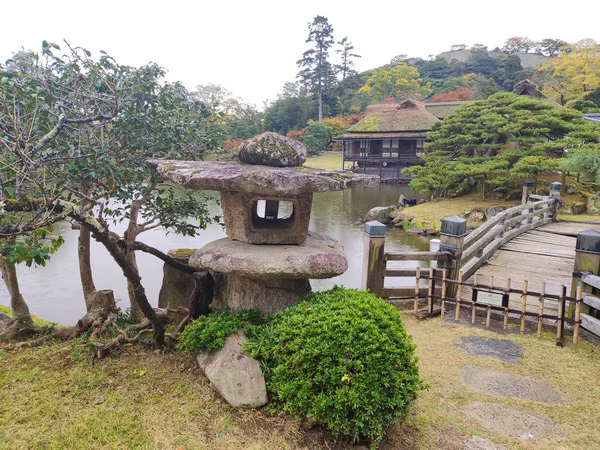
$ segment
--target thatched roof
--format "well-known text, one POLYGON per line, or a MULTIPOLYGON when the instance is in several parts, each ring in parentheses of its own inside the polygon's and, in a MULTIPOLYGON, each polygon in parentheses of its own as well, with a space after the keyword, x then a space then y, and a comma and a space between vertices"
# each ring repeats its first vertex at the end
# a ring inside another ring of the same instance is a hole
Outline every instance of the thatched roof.
POLYGON ((514 87, 513 92, 518 95, 527 97, 535 99, 551 104, 554 108, 559 109, 565 108, 553 100, 544 95, 541 91, 537 89, 537 84, 527 78, 518 82, 514 87))
POLYGON ((451 114, 460 106, 467 104, 473 103, 473 101, 454 101, 450 102, 442 102, 426 103, 425 106, 428 111, 434 115, 439 119, 443 119, 447 116, 451 114))
POLYGON ((355 139, 383 139, 406 138, 425 138, 426 133, 430 130, 433 124, 452 112, 457 107, 468 102, 424 103, 410 99, 397 104, 384 104, 367 106, 366 116, 360 121, 348 129, 347 133, 334 140, 355 139))

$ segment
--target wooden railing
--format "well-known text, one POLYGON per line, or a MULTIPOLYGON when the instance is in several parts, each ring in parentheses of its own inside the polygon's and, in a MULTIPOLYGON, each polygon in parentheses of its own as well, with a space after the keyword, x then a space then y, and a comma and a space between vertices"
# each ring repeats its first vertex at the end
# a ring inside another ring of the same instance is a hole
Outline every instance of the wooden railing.
POLYGON ((460 265, 464 280, 467 279, 502 246, 512 239, 526 232, 541 226, 551 223, 555 214, 557 198, 551 198, 533 203, 523 204, 500 212, 471 233, 465 238, 460 259, 460 265))

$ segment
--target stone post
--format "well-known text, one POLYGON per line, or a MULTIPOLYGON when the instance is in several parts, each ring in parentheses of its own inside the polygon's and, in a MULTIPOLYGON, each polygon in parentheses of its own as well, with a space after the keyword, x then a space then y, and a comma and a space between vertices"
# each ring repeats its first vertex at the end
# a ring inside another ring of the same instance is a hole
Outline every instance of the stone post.
MULTIPOLYGON (((595 230, 586 230, 581 232, 577 236, 576 247, 575 251, 576 253, 574 265, 570 296, 576 297, 577 288, 579 284, 579 280, 581 272, 587 272, 593 275, 600 275, 600 232, 595 230)), ((600 296, 600 289, 596 289, 583 283, 582 288, 583 293, 591 293, 596 296, 600 296)), ((569 306, 568 316, 572 317, 575 307, 571 302, 569 306)), ((588 305, 582 305, 581 313, 588 314, 590 309, 588 305)))
POLYGON ((523 182, 522 200, 521 204, 526 204, 528 200, 529 196, 532 192, 534 184, 533 182, 529 181, 527 181, 523 182))
MULTIPOLYGON (((431 239, 429 243, 429 251, 432 252, 439 252, 440 250, 440 240, 438 239, 431 239)), ((437 261, 432 260, 430 264, 430 267, 437 269, 438 265, 437 261)))
POLYGON ((557 222, 557 217, 560 206, 560 197, 562 189, 562 184, 558 182, 553 182, 550 186, 550 197, 555 199, 553 212, 552 215, 552 220, 557 222))
POLYGON ((384 248, 386 232, 386 226, 378 221, 371 221, 364 224, 363 253, 363 263, 361 289, 369 290, 377 296, 381 298, 383 291, 385 266, 384 253, 384 248))
MULTIPOLYGON (((443 219, 441 224, 440 241, 440 250, 448 255, 448 259, 440 269, 447 269, 447 279, 453 280, 457 280, 461 265, 461 259, 467 222, 466 219, 456 216, 452 216, 443 219)), ((450 283, 446 293, 448 297, 454 297, 458 285, 450 283)))

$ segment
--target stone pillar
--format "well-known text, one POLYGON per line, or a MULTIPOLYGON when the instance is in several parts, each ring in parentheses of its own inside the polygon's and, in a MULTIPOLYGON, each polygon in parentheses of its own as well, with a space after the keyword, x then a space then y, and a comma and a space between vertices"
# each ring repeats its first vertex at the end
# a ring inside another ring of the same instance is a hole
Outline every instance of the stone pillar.
POLYGON ((557 217, 560 206, 560 197, 562 189, 562 184, 558 182, 553 182, 550 186, 550 197, 555 199, 554 207, 552 215, 552 220, 557 222, 557 217))
POLYGON ((533 182, 529 181, 527 181, 523 182, 522 200, 521 204, 526 204, 528 200, 529 196, 532 192, 534 184, 533 182))
MULTIPOLYGON (((440 238, 440 250, 448 255, 449 261, 445 262, 443 266, 438 268, 447 270, 447 278, 453 280, 457 280, 461 265, 461 259, 467 223, 466 219, 456 216, 452 216, 442 219, 440 238)), ((454 297, 456 292, 457 285, 453 284, 449 284, 447 291, 447 297, 454 297)))
MULTIPOLYGON (((595 275, 600 275, 600 232, 595 230, 586 230, 581 232, 577 236, 576 247, 575 251, 576 253, 574 265, 570 296, 575 298, 581 272, 586 272, 595 275)), ((589 285, 583 284, 582 289, 583 293, 591 293, 596 296, 600 296, 600 289, 595 289, 589 285)), ((590 310, 590 306, 582 305, 581 313, 589 314, 590 310)), ((574 304, 569 304, 569 317, 572 317, 574 309, 574 304)))
MULTIPOLYGON (((159 293, 158 308, 164 308, 175 309, 180 306, 189 308, 191 296, 195 287, 195 282, 193 277, 189 274, 181 271, 165 263, 163 267, 163 282, 159 293)), ((168 252, 168 255, 174 258, 181 263, 188 264, 189 259, 196 249, 173 249, 168 252)))
POLYGON ((364 224, 363 253, 363 263, 361 289, 365 290, 369 290, 377 296, 381 297, 383 293, 383 289, 385 272, 384 250, 386 231, 386 226, 378 221, 371 221, 364 224))

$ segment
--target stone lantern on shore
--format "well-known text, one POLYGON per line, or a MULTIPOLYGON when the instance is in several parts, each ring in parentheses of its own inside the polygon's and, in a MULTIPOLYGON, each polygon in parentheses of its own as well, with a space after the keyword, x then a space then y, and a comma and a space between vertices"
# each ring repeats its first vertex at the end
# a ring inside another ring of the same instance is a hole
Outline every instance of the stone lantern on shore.
POLYGON ((340 244, 328 236, 308 230, 312 203, 313 193, 341 190, 356 187, 376 187, 380 181, 377 177, 360 175, 349 172, 312 169, 301 167, 306 159, 306 148, 298 141, 273 133, 264 133, 244 142, 239 149, 239 162, 198 162, 155 160, 148 162, 162 178, 191 189, 220 191, 226 233, 228 237, 211 242, 193 253, 189 260, 191 266, 211 272, 215 280, 215 293, 213 304, 218 307, 228 306, 233 310, 244 308, 257 308, 266 313, 273 313, 300 302, 311 290, 309 279, 332 278, 347 271, 347 259, 340 244))

